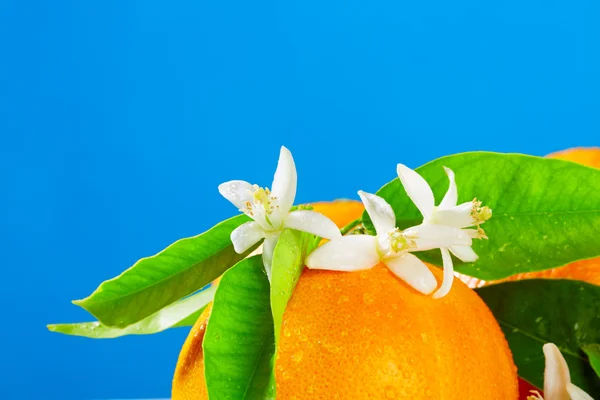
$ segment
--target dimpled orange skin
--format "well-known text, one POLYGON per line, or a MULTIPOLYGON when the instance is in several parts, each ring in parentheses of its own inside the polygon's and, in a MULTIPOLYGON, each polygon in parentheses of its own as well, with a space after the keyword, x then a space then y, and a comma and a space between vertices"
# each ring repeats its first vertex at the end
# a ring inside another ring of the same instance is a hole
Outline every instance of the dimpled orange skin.
MULTIPOLYGON (((487 282, 474 278, 463 276, 460 277, 468 286, 474 288, 501 282, 540 278, 547 279, 567 279, 580 280, 600 286, 600 258, 593 258, 586 260, 578 261, 565 266, 541 271, 517 274, 502 280, 492 281, 487 282)), ((565 150, 547 155, 548 158, 553 158, 571 161, 595 168, 600 168, 600 148, 574 148, 565 150)))
POLYGON ((192 328, 181 350, 178 360, 172 384, 172 400, 199 400, 208 399, 208 395, 204 375, 204 359, 202 345, 208 321, 212 307, 211 302, 202 313, 192 328))
MULTIPOLYGON (((369 270, 354 272, 338 272, 314 270, 305 270, 285 311, 276 362, 277 400, 426 399, 493 399, 514 400, 518 398, 518 384, 516 370, 508 345, 494 317, 480 298, 457 278, 451 291, 446 297, 436 300, 415 291, 392 274, 383 264, 369 270)), ((431 268, 440 283, 442 276, 440 269, 431 268)))

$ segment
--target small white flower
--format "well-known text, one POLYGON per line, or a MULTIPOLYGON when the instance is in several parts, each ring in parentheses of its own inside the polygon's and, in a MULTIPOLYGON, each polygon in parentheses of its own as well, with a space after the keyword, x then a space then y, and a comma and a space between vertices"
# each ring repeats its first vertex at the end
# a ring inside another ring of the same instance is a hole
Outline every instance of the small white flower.
POLYGON ((219 192, 241 211, 253 219, 235 229, 231 234, 231 240, 237 253, 243 253, 264 238, 262 254, 264 265, 269 279, 274 248, 283 229, 290 228, 311 233, 324 238, 331 239, 341 236, 339 229, 331 220, 319 213, 307 210, 298 210, 290 212, 296 195, 297 175, 295 164, 290 152, 287 148, 282 147, 271 190, 239 180, 231 181, 219 185, 219 192))
MULTIPOLYGON (((543 351, 545 358, 544 387, 545 400, 592 400, 594 399, 577 386, 571 383, 569 368, 565 360, 557 346, 552 343, 548 343, 543 346, 543 351)), ((532 396, 528 396, 528 400, 543 400, 543 397, 535 390, 532 396)))
MULTIPOLYGON (((449 179, 449 187, 440 205, 436 207, 433 193, 428 183, 415 171, 402 164, 398 164, 397 169, 398 176, 408 195, 424 217, 423 224, 429 225, 448 226, 461 229, 472 238, 487 238, 480 226, 492 216, 491 208, 482 205, 477 199, 457 205, 458 198, 454 172, 450 168, 443 167, 449 179), (474 229, 466 229, 471 227, 477 227, 474 229)), ((454 277, 453 264, 448 250, 463 262, 475 262, 478 257, 470 245, 453 245, 446 248, 442 246, 441 250, 444 267, 444 277, 443 284, 434 295, 435 299, 445 296, 451 289, 454 277)))
POLYGON ((382 262, 395 274, 416 290, 425 294, 429 294, 435 290, 437 283, 435 277, 426 265, 415 256, 411 252, 451 246, 456 245, 469 246, 472 241, 471 237, 460 229, 447 226, 422 224, 402 231, 396 228, 394 212, 389 204, 379 196, 359 191, 360 196, 377 232, 377 236, 363 235, 350 235, 335 239, 318 248, 307 257, 306 264, 308 268, 341 271, 352 271, 369 269, 382 262))

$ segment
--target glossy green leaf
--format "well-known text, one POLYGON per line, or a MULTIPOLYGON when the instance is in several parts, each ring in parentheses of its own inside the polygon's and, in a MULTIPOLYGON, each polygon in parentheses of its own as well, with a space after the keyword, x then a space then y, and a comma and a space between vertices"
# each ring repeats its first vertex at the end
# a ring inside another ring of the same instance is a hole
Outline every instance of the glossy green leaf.
MULTIPOLYGON (((318 246, 321 239, 317 236, 295 230, 286 229, 280 237, 274 250, 272 265, 270 297, 274 326, 275 340, 275 350, 279 341, 284 312, 304 268, 304 262, 307 255, 318 246)), ((273 386, 275 389, 275 373, 272 369, 270 379, 273 386)), ((272 358, 275 359, 275 353, 272 358)), ((271 365, 274 366, 274 360, 271 365)))
POLYGON ((52 324, 47 326, 50 331, 69 335, 86 337, 96 339, 110 339, 128 335, 145 335, 158 333, 170 328, 188 326, 192 326, 196 321, 209 302, 213 299, 216 287, 211 287, 172 304, 147 317, 136 323, 123 328, 108 327, 97 321, 90 322, 63 324, 52 324))
POLYGON ((588 357, 589 360, 592 367, 598 376, 600 378, 600 344, 594 343, 596 344, 591 344, 581 347, 588 357))
POLYGON ((253 256, 238 263, 224 274, 219 284, 214 300, 209 323, 205 335, 203 345, 205 360, 205 374, 210 400, 249 399, 255 400, 274 399, 274 387, 271 382, 272 358, 275 349, 273 325, 269 295, 269 283, 262 265, 261 256, 253 256))
MULTIPOLYGON (((493 209, 493 217, 483 225, 490 240, 475 240, 473 247, 479 256, 478 262, 461 264, 457 260, 457 270, 462 273, 486 280, 500 279, 514 274, 554 268, 578 260, 600 256, 600 170, 561 160, 549 159, 516 154, 503 154, 483 152, 475 152, 454 155, 438 159, 416 169, 431 185, 438 205, 448 187, 448 179, 442 166, 452 168, 456 175, 460 203, 478 199, 493 209)), ((421 223, 422 217, 407 195, 397 178, 380 189, 377 193, 391 204, 396 214, 397 224, 402 229, 421 223)), ((437 265, 442 265, 438 251, 419 254, 425 259, 437 265)), ((366 213, 363 217, 365 226, 373 234, 373 227, 366 213)))
POLYGON ((271 294, 271 307, 273 314, 276 342, 278 343, 284 311, 303 270, 305 257, 317 246, 319 242, 318 238, 313 235, 295 230, 286 229, 280 237, 275 248, 272 263, 271 294))
POLYGON ((240 215, 222 222, 205 232, 197 236, 177 241, 159 253, 151 257, 141 259, 120 275, 101 284, 89 297, 73 302, 93 314, 103 325, 122 328, 135 323, 156 312, 166 306, 200 289, 218 277, 231 266, 249 254, 253 249, 244 254, 236 254, 230 239, 230 234, 237 227, 250 219, 246 215, 240 215))
POLYGON ((541 346, 550 342, 558 346, 569 365, 572 381, 595 398, 600 398, 600 380, 595 373, 582 349, 586 345, 600 342, 600 287, 583 282, 570 280, 520 280, 519 281, 487 286, 476 290, 489 307, 502 328, 513 354, 520 376, 538 387, 543 387, 544 359, 541 346))

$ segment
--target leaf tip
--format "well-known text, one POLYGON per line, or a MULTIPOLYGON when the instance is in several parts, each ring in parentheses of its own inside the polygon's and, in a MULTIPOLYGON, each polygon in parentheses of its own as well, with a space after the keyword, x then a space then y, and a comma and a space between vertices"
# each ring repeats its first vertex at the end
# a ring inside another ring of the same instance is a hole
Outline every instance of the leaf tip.
POLYGON ((71 303, 75 305, 80 307, 85 308, 84 304, 86 300, 87 299, 80 299, 78 300, 72 300, 71 303))

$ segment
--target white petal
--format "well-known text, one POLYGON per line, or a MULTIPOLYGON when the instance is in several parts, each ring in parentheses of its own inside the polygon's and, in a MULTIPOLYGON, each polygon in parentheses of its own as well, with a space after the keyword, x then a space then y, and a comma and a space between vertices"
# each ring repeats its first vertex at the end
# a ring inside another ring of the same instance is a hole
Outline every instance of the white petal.
POLYGON ((569 394, 567 391, 568 384, 571 383, 570 378, 570 374, 568 366, 558 347, 552 343, 548 343, 543 346, 543 351, 545 358, 544 387, 544 395, 546 400, 569 400, 569 394))
POLYGON ((408 195, 420 211, 424 218, 428 220, 432 217, 434 208, 434 197, 429 185, 418 173, 402 164, 398 164, 397 169, 398 176, 408 195))
POLYGON ((244 212, 246 208, 246 202, 249 201, 252 203, 252 195, 256 189, 249 183, 244 181, 238 180, 234 180, 232 181, 226 182, 219 185, 218 189, 221 195, 227 199, 239 209, 244 212))
POLYGON ((437 299, 443 297, 449 293, 452 287, 454 276, 453 263, 449 252, 447 248, 442 248, 441 251, 443 263, 443 280, 442 284, 438 290, 434 293, 433 297, 437 299))
POLYGON ((450 246, 449 249, 451 253, 459 259, 464 262, 474 262, 478 259, 478 255, 474 252, 471 246, 460 246, 450 246))
POLYGON ((264 267, 268 277, 269 281, 271 281, 271 269, 273 257, 274 250, 276 245, 279 238, 279 235, 272 236, 266 237, 263 243, 263 247, 262 258, 264 267))
POLYGON ((295 164, 292 155, 288 149, 282 146, 280 151, 280 155, 271 190, 272 196, 276 198, 276 202, 279 207, 276 211, 282 215, 286 215, 293 205, 296 193, 297 181, 297 174, 295 164))
POLYGON ((263 238, 265 237, 265 232, 257 222, 251 221, 243 224, 238 227, 232 231, 231 236, 231 240, 234 246, 234 250, 239 254, 243 253, 263 238))
POLYGON ((357 191, 364 205, 366 210, 369 215, 378 234, 385 234, 395 229, 396 221, 394 212, 391 206, 382 198, 376 195, 364 192, 365 191, 357 191))
POLYGON ((307 267, 311 269, 319 269, 339 271, 352 271, 368 269, 376 265, 380 262, 380 257, 377 251, 376 244, 376 236, 360 235, 356 234, 342 237, 331 241, 319 247, 308 256, 306 260, 307 267))
POLYGON ((322 214, 314 211, 304 210, 296 210, 288 215, 284 222, 285 227, 311 233, 324 238, 333 239, 341 237, 340 229, 328 218, 322 214))
POLYGON ((436 209, 434 217, 434 223, 451 226, 458 228, 463 228, 475 225, 474 224, 474 219, 472 215, 473 207, 473 202, 466 202, 459 205, 445 209, 436 209))
POLYGON ((457 191, 457 187, 455 181, 455 174, 450 168, 444 167, 444 169, 448 177, 449 181, 449 187, 439 207, 441 209, 448 208, 456 206, 458 198, 457 191))
POLYGON ((423 224, 406 229, 403 232, 404 236, 412 240, 417 247, 409 251, 422 251, 445 247, 449 247, 455 245, 461 245, 470 246, 472 243, 472 238, 460 229, 443 225, 431 224, 423 224))
POLYGON ((575 385, 571 383, 570 382, 567 386, 567 391, 570 396, 571 400, 594 400, 592 397, 580 388, 575 385))
POLYGON ((425 264, 417 257, 409 253, 405 253, 401 255, 384 260, 384 262, 393 273, 403 280, 414 289, 424 294, 429 294, 435 290, 437 286, 437 282, 433 274, 425 264))

